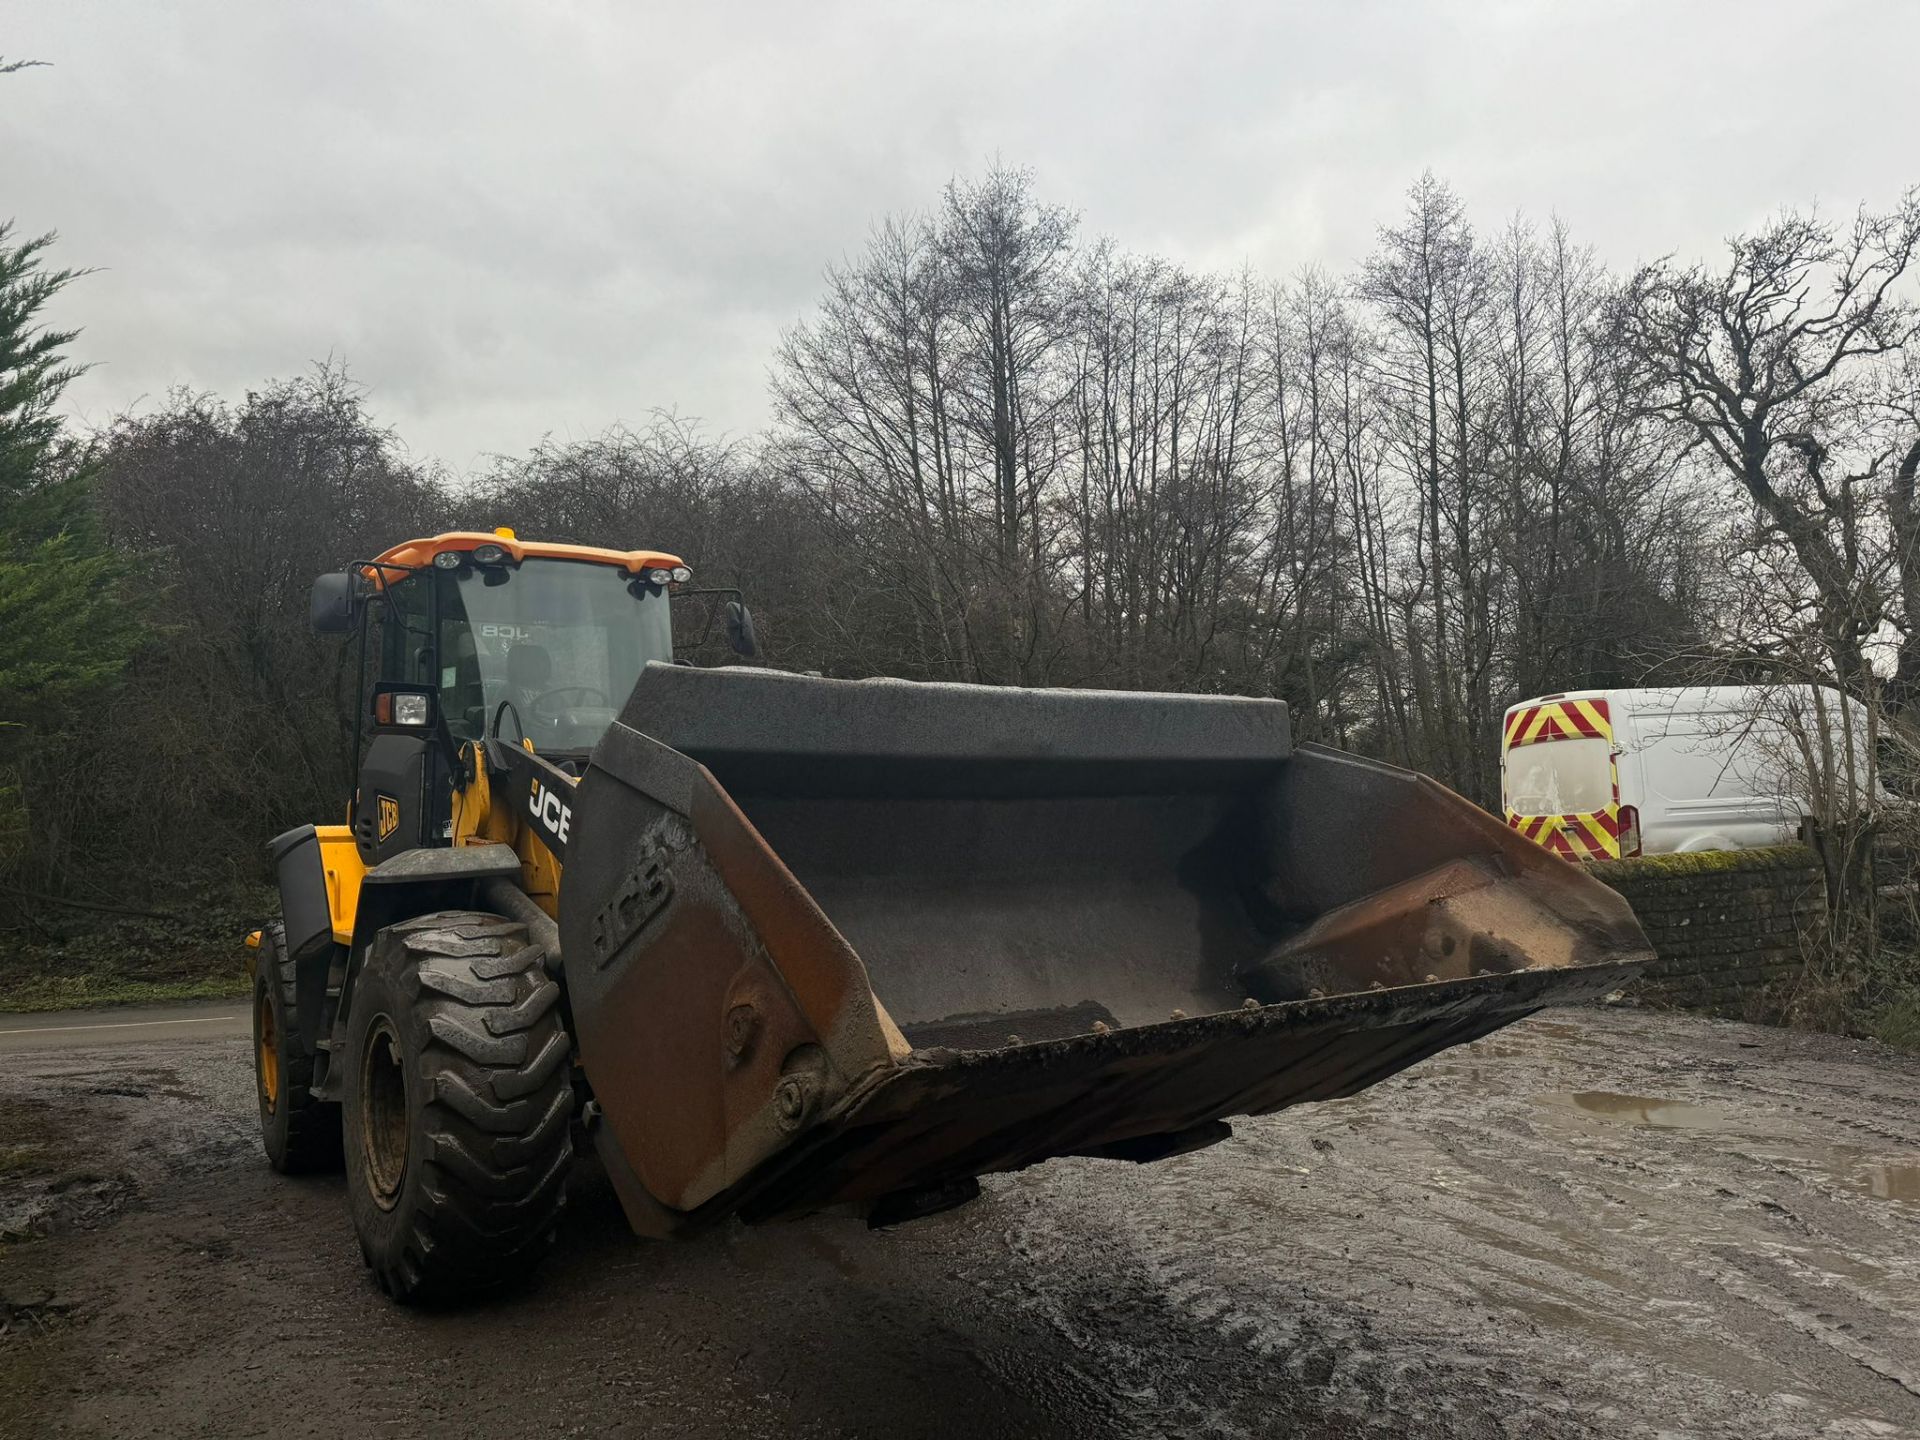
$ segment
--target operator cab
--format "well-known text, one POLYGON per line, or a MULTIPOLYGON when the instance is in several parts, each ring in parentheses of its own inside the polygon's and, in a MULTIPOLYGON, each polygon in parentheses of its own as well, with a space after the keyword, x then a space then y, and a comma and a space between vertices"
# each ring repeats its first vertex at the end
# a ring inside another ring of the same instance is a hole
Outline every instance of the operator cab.
POLYGON ((444 550, 456 559, 392 580, 387 588, 393 606, 382 627, 381 680, 436 688, 448 729, 457 742, 497 737, 515 743, 528 739, 542 755, 589 752, 613 722, 647 662, 674 658, 667 587, 600 561, 531 556, 516 564, 485 565, 469 559, 470 551, 444 550))
MULTIPOLYGON (((690 578, 690 571, 672 554, 521 541, 511 531, 450 533, 407 542, 316 583, 312 601, 315 630, 348 634, 358 627, 373 684, 361 697, 356 735, 372 734, 360 757, 351 823, 362 857, 371 865, 409 849, 450 843, 454 780, 463 746, 490 741, 530 748, 576 776, 626 703, 646 663, 675 659, 670 594, 690 578)), ((735 649, 753 654, 751 621, 737 601, 728 606, 728 630, 735 649)))

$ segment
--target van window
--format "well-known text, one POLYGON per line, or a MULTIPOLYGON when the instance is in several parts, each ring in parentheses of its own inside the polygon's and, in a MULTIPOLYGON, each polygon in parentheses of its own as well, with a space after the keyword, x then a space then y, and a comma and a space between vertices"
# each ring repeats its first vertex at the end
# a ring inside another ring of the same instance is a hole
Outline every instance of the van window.
POLYGON ((1507 810, 1521 816, 1596 814, 1613 804, 1612 743, 1604 738, 1574 738, 1535 743, 1511 749, 1506 753, 1504 783, 1507 810))

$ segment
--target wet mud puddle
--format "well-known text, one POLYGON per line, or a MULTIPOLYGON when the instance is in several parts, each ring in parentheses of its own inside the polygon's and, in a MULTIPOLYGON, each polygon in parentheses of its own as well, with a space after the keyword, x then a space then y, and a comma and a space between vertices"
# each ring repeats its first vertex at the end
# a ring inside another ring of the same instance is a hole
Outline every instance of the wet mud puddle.
POLYGON ((1397 1114, 1391 1089, 1341 1102, 1343 1127, 1359 1141, 1351 1169, 1338 1129, 1326 1129, 1335 1149, 1299 1158, 1357 1190, 1378 1193, 1366 1242, 1369 1264, 1403 1276, 1428 1316, 1451 1312, 1456 1330, 1496 1349, 1512 1339, 1504 1324, 1517 1320, 1532 1357, 1592 1378, 1605 1406, 1624 1393, 1659 1394, 1674 1417, 1667 1434, 1920 1435, 1920 1267, 1912 1241, 1920 1218, 1920 1148, 1901 1108, 1881 1113, 1873 1096, 1831 1105, 1820 1085, 1858 1081, 1795 1075, 1754 1104, 1743 1094, 1670 1095, 1529 1087, 1501 1093, 1514 1068, 1540 1058, 1531 1030, 1435 1063, 1429 1079, 1478 1094, 1477 1107, 1438 1105, 1439 1085, 1418 1094, 1419 1120, 1397 1114))
POLYGON ((1793 1124, 1755 1113, 1735 1113, 1717 1105, 1600 1091, 1550 1092, 1533 1098, 1548 1119, 1576 1124, 1593 1123, 1661 1130, 1696 1131, 1723 1137, 1752 1152, 1821 1169, 1836 1183, 1872 1198, 1920 1206, 1920 1153, 1888 1156, 1870 1153, 1859 1146, 1818 1140, 1793 1124))

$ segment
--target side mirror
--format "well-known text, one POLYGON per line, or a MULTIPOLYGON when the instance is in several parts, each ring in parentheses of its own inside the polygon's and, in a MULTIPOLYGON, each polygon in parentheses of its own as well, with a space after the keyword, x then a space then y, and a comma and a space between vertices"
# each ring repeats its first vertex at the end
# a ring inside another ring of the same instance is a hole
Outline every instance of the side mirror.
POLYGON ((726 625, 729 646, 737 653, 746 657, 752 657, 758 654, 757 638, 751 613, 743 603, 736 600, 728 602, 726 609, 726 625))
POLYGON ((342 571, 322 575, 314 581, 310 602, 310 625, 315 634, 336 635, 351 633, 356 620, 355 591, 352 574, 342 571))

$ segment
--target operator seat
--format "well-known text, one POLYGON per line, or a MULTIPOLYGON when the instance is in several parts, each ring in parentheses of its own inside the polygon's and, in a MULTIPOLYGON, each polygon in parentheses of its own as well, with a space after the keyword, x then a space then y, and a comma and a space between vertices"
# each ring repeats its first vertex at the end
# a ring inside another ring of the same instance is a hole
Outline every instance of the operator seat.
POLYGON ((530 737, 542 722, 533 714, 533 703, 550 688, 553 670, 552 656, 545 646, 529 642, 521 642, 510 645, 506 658, 506 665, 509 694, 524 734, 530 737))
POLYGON ((522 699, 529 701, 548 690, 554 666, 550 653, 545 646, 529 642, 521 642, 510 646, 507 656, 507 676, 510 687, 519 692, 516 703, 522 699))

